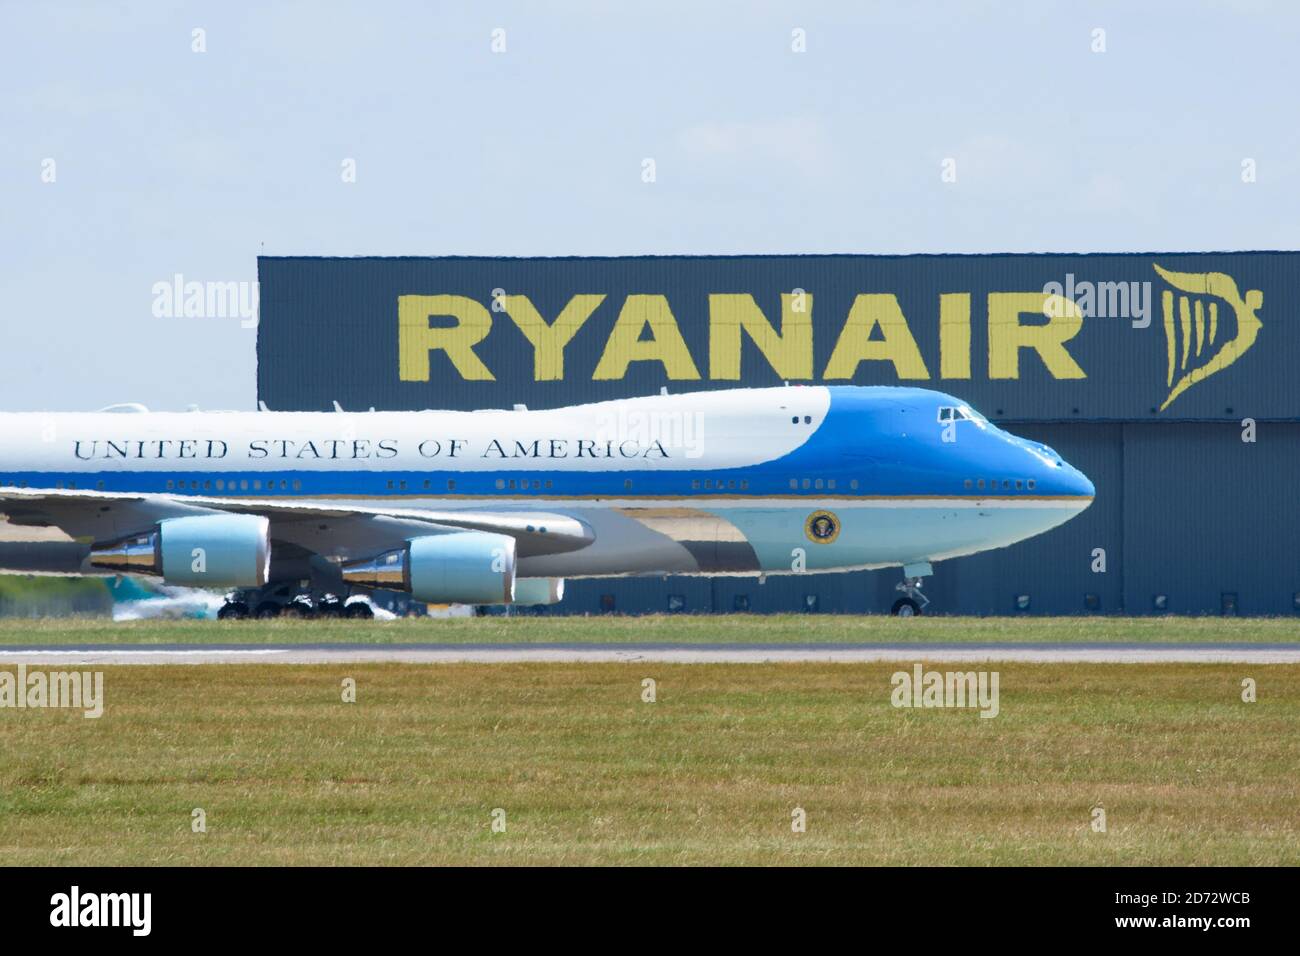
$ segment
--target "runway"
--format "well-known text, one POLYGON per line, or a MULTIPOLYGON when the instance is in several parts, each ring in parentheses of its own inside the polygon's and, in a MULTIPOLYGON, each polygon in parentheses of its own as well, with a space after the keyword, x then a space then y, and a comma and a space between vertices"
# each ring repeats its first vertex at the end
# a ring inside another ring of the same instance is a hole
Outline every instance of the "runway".
POLYGON ((1300 644, 1191 643, 1171 644, 1103 643, 982 643, 746 644, 593 643, 497 644, 217 644, 197 646, 183 644, 0 646, 0 670, 10 664, 59 666, 88 665, 408 663, 413 664, 484 663, 665 663, 678 664, 855 663, 935 661, 952 662, 1107 663, 1139 664, 1176 663, 1300 664, 1300 644))

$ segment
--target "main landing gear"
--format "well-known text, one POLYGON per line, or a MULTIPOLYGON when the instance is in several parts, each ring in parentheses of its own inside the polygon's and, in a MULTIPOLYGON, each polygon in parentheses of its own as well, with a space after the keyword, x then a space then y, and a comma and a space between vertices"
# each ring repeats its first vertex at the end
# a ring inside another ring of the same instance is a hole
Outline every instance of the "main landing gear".
POLYGON ((919 616, 930 602, 920 589, 922 578, 933 574, 931 565, 926 561, 904 566, 904 580, 896 585, 896 590, 903 592, 906 596, 895 601, 891 609, 891 615, 901 617, 919 616))
POLYGON ((307 589, 283 586, 270 586, 232 594, 217 613, 218 620, 228 620, 285 618, 294 619, 325 618, 344 618, 356 620, 373 619, 375 615, 373 607, 368 599, 356 597, 350 599, 332 593, 316 594, 307 589))

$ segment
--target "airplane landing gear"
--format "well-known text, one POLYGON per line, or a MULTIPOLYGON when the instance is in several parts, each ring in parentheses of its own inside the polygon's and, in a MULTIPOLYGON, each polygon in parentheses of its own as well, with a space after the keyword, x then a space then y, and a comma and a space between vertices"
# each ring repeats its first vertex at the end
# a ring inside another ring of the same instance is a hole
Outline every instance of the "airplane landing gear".
POLYGON ((250 610, 247 604, 239 601, 229 601, 217 611, 217 618, 220 620, 241 620, 250 617, 250 610))
POLYGON ((906 596, 895 601, 891 609, 891 616, 908 617, 919 616, 930 602, 920 589, 922 578, 933 573, 931 565, 927 562, 916 563, 904 566, 904 580, 896 585, 896 590, 903 592, 906 596))
POLYGON ((360 601, 346 605, 343 609, 343 616, 350 619, 359 619, 370 620, 374 618, 374 611, 370 604, 360 601))
POLYGON ((257 589, 248 589, 232 593, 217 614, 218 619, 226 620, 251 618, 262 619, 286 618, 291 619, 311 619, 324 618, 362 620, 374 619, 375 611, 370 599, 362 596, 313 591, 306 586, 277 584, 257 589))
POLYGON ((901 598, 894 602, 891 611, 891 616, 906 617, 919 616, 922 612, 922 606, 916 601, 910 598, 901 598))

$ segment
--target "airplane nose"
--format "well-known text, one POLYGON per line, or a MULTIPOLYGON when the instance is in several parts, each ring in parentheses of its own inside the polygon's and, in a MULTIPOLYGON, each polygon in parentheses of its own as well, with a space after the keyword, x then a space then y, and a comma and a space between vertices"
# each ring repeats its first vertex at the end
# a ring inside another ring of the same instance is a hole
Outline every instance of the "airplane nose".
POLYGON ((1082 497, 1093 498, 1095 494, 1095 487, 1093 483, 1083 472, 1067 463, 1065 467, 1068 471, 1067 485, 1071 489, 1068 493, 1082 497))
POLYGON ((1050 489, 1049 494, 1080 499, 1085 508, 1095 494, 1095 486, 1086 474, 1057 455, 1055 464, 1049 467, 1050 476, 1040 484, 1050 489))
POLYGON ((1039 486, 1043 494, 1090 499, 1095 496, 1095 488, 1093 482, 1080 470, 1065 460, 1053 449, 1048 446, 1040 444, 1033 450, 1040 463, 1040 475, 1039 486))

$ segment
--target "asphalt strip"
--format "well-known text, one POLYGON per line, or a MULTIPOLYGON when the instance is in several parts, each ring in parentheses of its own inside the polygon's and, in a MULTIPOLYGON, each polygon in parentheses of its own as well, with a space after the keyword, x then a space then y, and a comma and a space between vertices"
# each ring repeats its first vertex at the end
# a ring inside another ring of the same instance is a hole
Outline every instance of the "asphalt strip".
POLYGON ((249 645, 192 646, 188 645, 64 645, 44 647, 0 646, 0 664, 67 666, 72 664, 133 665, 256 663, 261 664, 414 663, 676 663, 680 664, 849 663, 934 661, 963 662, 1090 663, 1170 663, 1300 664, 1300 644, 920 644, 690 644, 381 644, 249 645))

